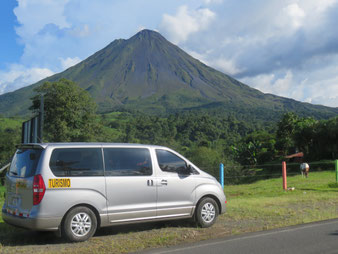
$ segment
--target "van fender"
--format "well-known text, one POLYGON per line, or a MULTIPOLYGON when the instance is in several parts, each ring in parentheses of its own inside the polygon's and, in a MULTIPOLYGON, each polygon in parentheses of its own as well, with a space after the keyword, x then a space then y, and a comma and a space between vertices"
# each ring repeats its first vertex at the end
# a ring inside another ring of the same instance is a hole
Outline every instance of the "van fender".
POLYGON ((226 200, 224 193, 218 186, 214 184, 205 183, 197 186, 196 189, 195 209, 196 209, 199 203, 203 198, 208 197, 213 198, 216 202, 218 205, 219 210, 219 214, 221 214, 225 212, 225 208, 226 200))

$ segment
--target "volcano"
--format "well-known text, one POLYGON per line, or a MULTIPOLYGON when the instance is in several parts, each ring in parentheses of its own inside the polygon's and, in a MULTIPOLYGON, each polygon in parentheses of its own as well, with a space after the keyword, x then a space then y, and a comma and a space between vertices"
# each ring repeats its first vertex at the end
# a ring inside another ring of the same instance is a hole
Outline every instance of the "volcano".
POLYGON ((321 119, 338 115, 338 108, 333 108, 301 102, 269 94, 265 94, 244 84, 229 76, 206 65, 194 58, 178 47, 168 41, 160 33, 149 30, 143 30, 127 40, 119 39, 114 41, 104 48, 71 68, 16 91, 0 95, 0 114, 7 116, 24 115, 29 113, 28 109, 31 104, 30 98, 34 96, 34 88, 42 84, 46 81, 56 81, 63 77, 73 81, 89 92, 98 105, 99 112, 108 112, 116 110, 135 110, 151 114, 165 114, 184 111, 210 111, 227 114, 236 114, 245 119, 255 119, 274 120, 285 112, 292 111, 302 116, 311 116, 321 119))

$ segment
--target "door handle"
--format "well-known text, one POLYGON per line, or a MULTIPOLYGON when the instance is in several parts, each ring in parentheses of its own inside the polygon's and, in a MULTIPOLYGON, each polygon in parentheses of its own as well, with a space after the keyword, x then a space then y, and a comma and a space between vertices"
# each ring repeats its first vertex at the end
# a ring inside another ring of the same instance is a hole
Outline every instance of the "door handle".
POLYGON ((154 184, 153 185, 153 180, 147 180, 147 185, 149 186, 153 186, 154 184))
POLYGON ((168 185, 168 181, 166 180, 161 180, 161 185, 168 185))

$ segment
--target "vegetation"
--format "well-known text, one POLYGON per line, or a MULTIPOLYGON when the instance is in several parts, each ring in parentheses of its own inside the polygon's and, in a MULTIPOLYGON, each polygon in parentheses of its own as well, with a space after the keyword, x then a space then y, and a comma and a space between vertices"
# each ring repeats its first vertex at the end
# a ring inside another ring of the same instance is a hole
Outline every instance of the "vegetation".
MULTIPOLYGON (((195 112, 183 112, 161 117, 149 115, 134 111, 114 112, 99 115, 95 113, 96 106, 86 91, 70 81, 63 79, 52 83, 47 82, 35 91, 39 94, 32 98, 33 104, 31 108, 34 112, 38 110, 40 102, 40 95, 44 93, 45 116, 44 141, 55 142, 82 141, 118 142, 151 144, 168 146, 178 151, 200 167, 214 176, 218 176, 218 166, 220 162, 226 164, 225 176, 235 176, 231 183, 239 183, 242 176, 249 174, 257 174, 257 170, 248 170, 248 166, 254 169, 258 164, 262 170, 260 174, 273 172, 271 167, 267 170, 262 165, 274 162, 279 164, 285 155, 299 151, 304 151, 306 161, 323 160, 323 159, 332 160, 338 158, 338 117, 327 120, 317 120, 308 117, 302 118, 293 113, 286 113, 278 123, 264 126, 262 122, 254 122, 239 120, 232 115, 212 114, 203 111, 195 112)), ((1 118, 0 124, 0 166, 9 161, 15 149, 15 144, 20 143, 20 120, 1 118)))
POLYGON ((59 81, 53 82, 45 82, 43 85, 36 88, 37 95, 32 98, 33 104, 31 108, 34 111, 38 111, 40 107, 40 99, 42 95, 44 99, 44 141, 55 142, 89 141, 94 139, 95 133, 97 130, 97 125, 95 119, 96 105, 88 93, 73 82, 65 79, 60 79, 59 81))
POLYGON ((277 124, 276 132, 269 133, 264 131, 258 131, 251 133, 242 139, 234 149, 236 160, 242 164, 250 165, 261 164, 273 161, 286 155, 298 152, 304 152, 304 160, 308 161, 329 160, 333 160, 338 158, 338 117, 332 118, 328 120, 319 120, 309 117, 302 118, 293 113, 286 113, 277 124))
POLYGON ((307 160, 332 159, 338 159, 338 117, 333 118, 326 120, 319 121, 313 118, 301 118, 293 113, 289 113, 284 115, 283 119, 278 123, 279 129, 278 127, 277 137, 280 143, 284 143, 281 150, 285 153, 294 151, 296 150, 304 152, 307 160))
POLYGON ((14 153, 16 148, 15 146, 20 143, 21 139, 21 125, 23 121, 24 120, 12 118, 4 118, 0 117, 0 168, 4 165, 9 162, 10 158, 12 157, 14 153))
MULTIPOLYGON (((228 201, 227 212, 219 217, 215 225, 209 229, 198 228, 192 223, 188 221, 167 222, 124 226, 118 227, 104 228, 98 231, 96 235, 88 241, 83 243, 68 244, 59 239, 52 233, 38 233, 15 228, 3 223, 0 215, 0 253, 25 253, 30 252, 41 253, 123 253, 139 251, 150 248, 162 247, 228 236, 248 232, 259 231, 322 220, 338 218, 338 198, 337 194, 338 186, 335 182, 335 175, 333 171, 311 173, 309 178, 303 179, 300 175, 288 178, 289 187, 295 187, 295 191, 282 191, 282 178, 259 181, 252 184, 225 186, 228 201)), ((3 201, 0 196, 0 207, 3 201)))
POLYGON ((112 113, 103 115, 100 122, 105 126, 104 133, 106 133, 105 141, 109 142, 122 142, 151 144, 168 146, 178 151, 200 167, 211 174, 216 175, 218 171, 218 166, 220 162, 227 163, 233 163, 231 156, 231 146, 240 139, 242 135, 246 135, 254 130, 256 126, 228 117, 219 117, 202 114, 198 115, 190 113, 170 115, 169 117, 159 117, 140 114, 133 114, 125 112, 123 113, 112 113), (106 134, 112 132, 114 130, 111 136, 106 134))

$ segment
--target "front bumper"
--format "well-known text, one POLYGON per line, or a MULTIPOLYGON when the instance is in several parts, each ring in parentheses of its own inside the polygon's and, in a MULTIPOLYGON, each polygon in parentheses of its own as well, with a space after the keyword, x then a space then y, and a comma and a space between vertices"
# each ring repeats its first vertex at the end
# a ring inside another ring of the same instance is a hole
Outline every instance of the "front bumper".
POLYGON ((222 214, 226 212, 226 208, 227 202, 225 198, 222 200, 221 201, 221 209, 220 214, 222 214))

